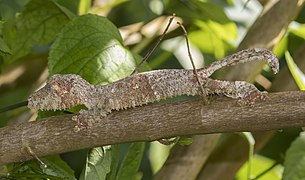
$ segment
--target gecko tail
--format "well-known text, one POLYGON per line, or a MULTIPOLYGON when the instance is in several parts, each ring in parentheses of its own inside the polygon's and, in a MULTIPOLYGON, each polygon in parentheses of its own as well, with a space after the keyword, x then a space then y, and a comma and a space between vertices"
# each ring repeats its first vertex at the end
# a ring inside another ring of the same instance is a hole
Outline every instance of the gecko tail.
POLYGON ((278 73, 279 69, 279 61, 278 59, 273 52, 267 49, 261 48, 249 48, 251 49, 246 49, 235 53, 226 57, 221 60, 213 62, 210 66, 208 66, 205 70, 208 76, 212 75, 215 71, 223 67, 233 66, 244 63, 252 61, 267 61, 270 66, 274 74, 278 73))

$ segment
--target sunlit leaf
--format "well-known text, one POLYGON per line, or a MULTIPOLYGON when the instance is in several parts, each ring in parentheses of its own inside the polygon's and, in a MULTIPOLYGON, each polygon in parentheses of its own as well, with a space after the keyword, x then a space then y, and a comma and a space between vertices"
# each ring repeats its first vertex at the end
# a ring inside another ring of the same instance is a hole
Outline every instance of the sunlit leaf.
POLYGON ((202 50, 204 52, 212 54, 218 59, 225 57, 225 53, 234 48, 231 44, 230 42, 231 42, 237 38, 237 30, 235 24, 231 22, 226 24, 221 24, 214 21, 207 20, 209 21, 195 21, 195 25, 199 27, 201 29, 189 33, 189 37, 192 43, 202 50))
POLYGON ((78 10, 80 15, 82 15, 88 12, 89 9, 91 5, 92 1, 90 0, 79 0, 79 9, 78 10))
POLYGON ((17 59, 26 55, 31 51, 34 46, 41 45, 45 45, 53 41, 56 35, 60 30, 69 20, 67 16, 53 1, 49 0, 44 1, 38 0, 31 0, 25 7, 24 11, 18 16, 15 29, 14 30, 7 42, 10 46, 12 50, 12 56, 10 56, 6 59, 7 63, 17 59))
POLYGON ((159 141, 153 141, 155 142, 151 142, 149 147, 148 156, 151 166, 154 175, 157 171, 158 172, 165 162, 170 152, 170 150, 172 146, 164 145, 158 142, 159 141))
POLYGON ((305 39, 305 25, 303 24, 297 24, 298 27, 291 27, 289 28, 289 32, 303 39, 305 39))
POLYGON ((135 69, 135 59, 130 51, 121 44, 122 40, 118 30, 107 18, 95 15, 88 14, 76 18, 66 25, 58 35, 51 48, 48 67, 50 75, 57 73, 60 74, 67 74, 69 73, 78 74, 93 84, 104 84, 115 81, 130 75, 130 73, 135 69))
POLYGON ((277 57, 279 58, 283 56, 284 55, 286 50, 287 50, 288 44, 288 37, 286 34, 280 41, 280 42, 276 44, 276 45, 273 49, 273 51, 276 56, 277 57))
POLYGON ((128 149, 128 151, 125 156, 119 169, 118 174, 116 179, 119 180, 123 179, 126 180, 136 180, 141 179, 141 175, 138 171, 143 155, 145 147, 145 142, 139 142, 135 143, 132 143, 128 149))
POLYGON ((291 145, 287 151, 286 154, 284 162, 285 169, 284 170, 283 176, 283 180, 298 180, 305 179, 305 170, 304 172, 305 166, 305 150, 304 152, 305 146, 305 132, 301 132, 299 137, 292 142, 291 145))
MULTIPOLYGON (((253 159, 252 166, 252 177, 249 178, 253 179, 259 175, 262 175, 256 180, 281 180, 283 169, 284 168, 280 165, 274 166, 276 162, 273 160, 259 155, 255 155, 253 159), (270 169, 268 168, 272 167, 274 168, 270 169), (264 172, 266 173, 262 174, 260 174, 264 172), (267 173, 266 171, 267 169, 267 173)), ((245 163, 238 172, 235 178, 235 180, 243 180, 248 179, 248 163, 245 163)))
POLYGON ((293 59, 288 51, 286 51, 285 54, 285 58, 289 69, 294 79, 300 90, 305 90, 305 76, 303 72, 299 69, 293 60, 293 59))

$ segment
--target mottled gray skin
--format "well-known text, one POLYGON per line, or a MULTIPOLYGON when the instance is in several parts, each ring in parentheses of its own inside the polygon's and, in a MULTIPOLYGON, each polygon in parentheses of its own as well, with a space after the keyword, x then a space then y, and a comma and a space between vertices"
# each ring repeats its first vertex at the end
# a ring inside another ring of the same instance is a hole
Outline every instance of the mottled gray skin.
MULTIPOLYGON (((92 85, 78 75, 72 74, 60 75, 58 74, 51 77, 45 86, 31 95, 29 99, 28 107, 32 109, 47 110, 63 110, 78 105, 85 105, 89 110, 81 110, 79 114, 73 117, 80 125, 90 126, 94 122, 100 119, 113 110, 125 109, 177 96, 186 95, 194 96, 198 95, 202 95, 202 92, 193 70, 175 69, 166 69, 146 72, 133 75, 108 85, 92 85)), ((253 103, 257 97, 261 99, 265 97, 265 93, 260 92, 254 85, 241 81, 230 82, 230 81, 214 80, 208 77, 218 69, 225 66, 232 66, 241 63, 252 61, 267 61, 274 73, 278 73, 279 67, 278 60, 272 52, 268 50, 259 48, 253 48, 238 52, 227 57, 220 61, 216 61, 206 68, 198 69, 198 76, 204 90, 204 95, 215 94, 223 94, 229 97, 236 98, 240 98, 242 103, 253 103)))

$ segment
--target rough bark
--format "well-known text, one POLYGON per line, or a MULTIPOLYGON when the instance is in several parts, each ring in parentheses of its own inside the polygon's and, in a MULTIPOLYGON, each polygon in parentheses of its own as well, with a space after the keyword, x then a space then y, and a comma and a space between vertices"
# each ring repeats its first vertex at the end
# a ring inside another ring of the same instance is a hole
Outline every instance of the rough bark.
POLYGON ((184 135, 206 134, 224 132, 251 131, 260 131, 305 126, 305 118, 304 114, 305 100, 305 92, 299 92, 286 92, 270 94, 268 100, 257 102, 252 106, 239 106, 236 100, 223 97, 215 98, 210 105, 203 105, 201 100, 192 100, 180 102, 163 104, 154 104, 111 113, 102 121, 95 126, 88 132, 83 131, 79 132, 74 131, 75 122, 71 121, 72 115, 56 116, 39 121, 19 124, 5 127, 0 129, 0 164, 22 161, 32 159, 30 154, 27 150, 29 146, 37 156, 43 156, 99 146, 105 145, 136 141, 150 141, 162 138, 184 135))

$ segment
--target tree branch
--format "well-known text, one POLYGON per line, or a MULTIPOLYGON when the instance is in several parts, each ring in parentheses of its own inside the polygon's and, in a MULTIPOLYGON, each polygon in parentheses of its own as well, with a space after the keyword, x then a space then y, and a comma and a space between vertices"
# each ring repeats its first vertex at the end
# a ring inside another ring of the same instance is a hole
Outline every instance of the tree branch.
POLYGON ((238 105, 236 100, 223 97, 215 98, 210 105, 203 105, 201 100, 190 100, 181 102, 161 104, 153 104, 141 107, 111 113, 99 123, 92 127, 91 132, 76 132, 73 130, 76 123, 71 120, 72 115, 57 116, 34 122, 24 123, 12 126, 8 126, 0 129, 0 164, 22 161, 32 159, 31 155, 27 150, 29 146, 38 157, 104 145, 136 141, 150 141, 162 138, 183 135, 210 134, 211 133, 245 131, 260 131, 305 126, 304 106, 305 104, 305 92, 299 92, 285 92, 270 94, 268 100, 256 102, 253 106, 242 106, 238 105))

